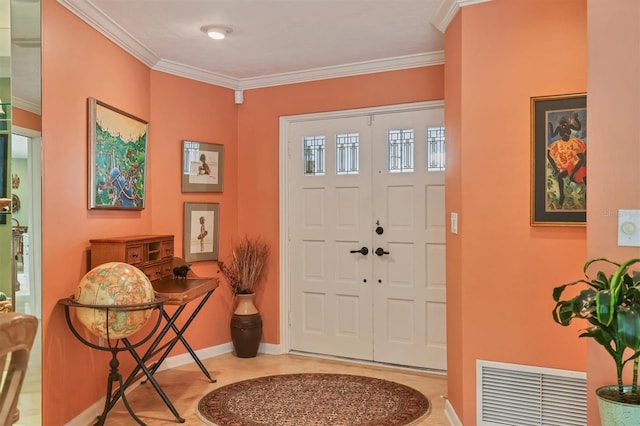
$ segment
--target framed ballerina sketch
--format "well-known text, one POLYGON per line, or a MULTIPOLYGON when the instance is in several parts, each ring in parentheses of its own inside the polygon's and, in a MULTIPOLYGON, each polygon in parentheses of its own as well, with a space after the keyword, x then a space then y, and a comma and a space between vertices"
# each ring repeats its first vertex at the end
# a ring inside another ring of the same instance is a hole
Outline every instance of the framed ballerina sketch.
POLYGON ((567 95, 531 97, 531 226, 586 226, 587 168, 587 111, 585 94, 572 94, 567 95))
POLYGON ((183 140, 182 165, 182 192, 223 192, 223 177, 224 145, 183 140))
POLYGON ((184 261, 189 262, 213 260, 218 259, 219 223, 219 203, 196 203, 184 202, 184 224, 183 241, 184 261))
POLYGON ((88 209, 119 209, 142 210, 145 206, 148 122, 123 111, 106 104, 93 98, 88 98, 88 105, 89 128, 88 171, 89 180, 88 187, 88 209))

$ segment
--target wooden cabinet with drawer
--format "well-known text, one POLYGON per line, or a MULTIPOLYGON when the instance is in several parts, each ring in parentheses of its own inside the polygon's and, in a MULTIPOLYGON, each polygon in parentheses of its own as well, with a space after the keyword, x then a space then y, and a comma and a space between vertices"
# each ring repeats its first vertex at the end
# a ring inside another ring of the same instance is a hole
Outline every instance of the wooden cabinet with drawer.
POLYGON ((124 262, 135 266, 144 272, 152 281, 173 275, 172 266, 174 247, 174 235, 140 235, 121 237, 94 239, 90 240, 91 246, 91 268, 107 262, 124 262))

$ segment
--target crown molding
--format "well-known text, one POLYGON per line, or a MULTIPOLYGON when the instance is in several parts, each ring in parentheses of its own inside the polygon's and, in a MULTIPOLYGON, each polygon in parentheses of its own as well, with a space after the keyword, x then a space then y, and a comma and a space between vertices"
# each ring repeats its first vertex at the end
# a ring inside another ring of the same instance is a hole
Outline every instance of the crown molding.
POLYGON ((86 0, 56 0, 59 3, 120 47, 148 66, 152 67, 160 60, 157 56, 106 15, 91 2, 86 0))
POLYGON ((296 72, 278 74, 260 77, 240 79, 239 84, 241 90, 282 85, 335 78, 398 70, 405 69, 444 64, 444 51, 440 51, 431 53, 410 55, 379 60, 374 60, 342 65, 320 68, 296 72))
POLYGON ((152 69, 182 77, 200 81, 236 90, 244 90, 283 85, 334 78, 421 67, 425 66, 440 65, 444 63, 444 51, 432 52, 433 53, 410 55, 355 63, 287 73, 276 74, 265 76, 239 79, 184 65, 176 62, 160 60, 152 69))
POLYGON ((239 90, 239 80, 235 78, 189 66, 172 61, 160 59, 152 68, 154 70, 161 71, 170 74, 219 86, 236 90, 239 90))
POLYGON ((461 7, 490 1, 492 0, 441 0, 440 5, 432 17, 431 23, 443 33, 447 30, 446 29, 455 16, 458 11, 461 7))
POLYGON ((12 95, 12 107, 16 107, 23 110, 30 112, 39 116, 41 116, 41 105, 36 103, 25 100, 21 98, 13 97, 12 95))
MULTIPOLYGON (((282 85, 326 79, 405 69, 444 64, 444 55, 443 51, 389 58, 300 71, 240 79, 189 66, 160 58, 133 37, 88 0, 56 0, 63 6, 124 50, 154 70, 235 90, 241 90, 282 85)), ((462 3, 472 3, 491 0, 444 0, 462 3)))

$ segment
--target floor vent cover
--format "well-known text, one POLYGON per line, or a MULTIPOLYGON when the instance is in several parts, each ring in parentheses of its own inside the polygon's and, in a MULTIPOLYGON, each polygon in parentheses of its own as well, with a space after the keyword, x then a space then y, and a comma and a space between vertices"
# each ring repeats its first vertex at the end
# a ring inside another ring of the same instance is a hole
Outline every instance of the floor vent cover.
POLYGON ((504 425, 533 426, 586 426, 586 373, 513 364, 500 363, 477 360, 478 424, 483 426, 504 425))

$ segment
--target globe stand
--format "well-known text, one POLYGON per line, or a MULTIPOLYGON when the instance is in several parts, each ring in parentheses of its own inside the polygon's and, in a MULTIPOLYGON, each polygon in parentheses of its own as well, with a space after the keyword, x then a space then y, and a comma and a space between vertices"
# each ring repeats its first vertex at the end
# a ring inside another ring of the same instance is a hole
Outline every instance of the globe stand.
POLYGON ((108 377, 105 404, 102 414, 98 418, 95 425, 102 426, 105 422, 108 413, 120 398, 131 416, 139 425, 145 425, 133 411, 125 395, 126 387, 132 383, 130 379, 123 385, 122 376, 119 370, 119 363, 117 356, 119 352, 128 351, 138 364, 172 413, 180 423, 184 423, 185 419, 181 417, 155 379, 138 354, 135 349, 147 342, 157 331, 164 314, 163 305, 167 298, 156 294, 155 300, 147 303, 124 305, 92 305, 79 303, 72 297, 59 300, 58 304, 64 305, 66 321, 74 336, 84 344, 94 349, 111 352, 110 371, 108 377), (107 322, 109 318, 109 312, 128 312, 158 309, 160 313, 153 328, 148 334, 134 344, 126 337, 115 339, 109 338, 110 324, 106 323, 107 337, 101 344, 96 344, 86 339, 79 333, 71 320, 69 307, 80 308, 86 308, 104 310, 107 322), (113 391, 113 382, 118 382, 118 390, 113 391))

